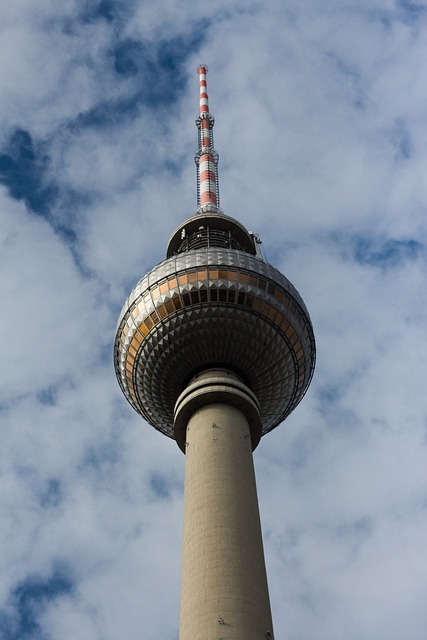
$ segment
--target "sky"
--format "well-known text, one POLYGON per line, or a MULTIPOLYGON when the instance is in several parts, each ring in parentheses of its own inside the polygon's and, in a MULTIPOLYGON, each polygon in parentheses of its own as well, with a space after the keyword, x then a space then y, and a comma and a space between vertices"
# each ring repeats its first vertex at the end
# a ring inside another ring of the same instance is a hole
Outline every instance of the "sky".
POLYGON ((196 210, 196 181, 193 157, 197 145, 198 63, 207 64, 210 108, 216 119, 215 146, 220 155, 219 178, 222 209, 261 236, 266 258, 293 282, 309 308, 317 343, 317 367, 308 395, 285 422, 264 438, 254 454, 275 634, 283 640, 425 640, 427 632, 427 395, 426 391, 427 261, 427 2, 414 0, 291 0, 202 2, 169 0, 13 0, 0 6, 0 353, 0 640, 122 640, 178 638, 184 457, 174 442, 147 426, 126 401, 115 379, 112 352, 118 314, 133 284, 165 257, 167 240, 176 226, 196 210))

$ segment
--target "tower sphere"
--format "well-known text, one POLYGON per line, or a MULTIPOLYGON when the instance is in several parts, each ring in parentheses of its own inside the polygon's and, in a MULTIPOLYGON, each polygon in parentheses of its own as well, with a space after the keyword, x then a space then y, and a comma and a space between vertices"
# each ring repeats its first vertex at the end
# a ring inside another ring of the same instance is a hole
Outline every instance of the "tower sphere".
MULTIPOLYGON (((214 367, 228 368, 239 375, 254 393, 259 403, 263 435, 281 423, 299 403, 308 387, 314 370, 315 352, 314 336, 309 315, 300 295, 286 277, 256 254, 256 240, 235 220, 222 214, 197 214, 182 224, 170 239, 168 257, 140 280, 130 293, 120 314, 115 343, 115 368, 121 388, 131 405, 154 427, 170 437, 174 437, 174 407, 178 397, 194 375, 203 370, 214 367)), ((183 449, 183 442, 177 436, 178 443, 183 449)))

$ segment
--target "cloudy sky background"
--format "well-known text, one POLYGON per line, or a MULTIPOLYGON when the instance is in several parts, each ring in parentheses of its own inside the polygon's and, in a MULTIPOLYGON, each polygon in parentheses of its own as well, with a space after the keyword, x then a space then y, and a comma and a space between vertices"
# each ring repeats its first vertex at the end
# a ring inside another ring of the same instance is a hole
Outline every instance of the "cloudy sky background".
POLYGON ((5 640, 105 640, 140 639, 177 640, 180 577, 184 458, 174 443, 147 426, 122 397, 112 367, 112 348, 117 317, 127 294, 140 277, 162 259, 171 230, 195 211, 195 152, 198 99, 197 64, 207 63, 211 112, 216 116, 215 145, 220 155, 220 188, 222 209, 261 235, 268 260, 287 275, 303 296, 313 320, 318 348, 317 370, 308 395, 290 418, 261 442, 255 460, 276 639, 295 640, 424 640, 427 632, 426 342, 427 204, 427 3, 407 0, 294 0, 193 2, 133 0, 15 0, 0 7, 0 269, 1 321, 0 448, 0 639, 5 640))

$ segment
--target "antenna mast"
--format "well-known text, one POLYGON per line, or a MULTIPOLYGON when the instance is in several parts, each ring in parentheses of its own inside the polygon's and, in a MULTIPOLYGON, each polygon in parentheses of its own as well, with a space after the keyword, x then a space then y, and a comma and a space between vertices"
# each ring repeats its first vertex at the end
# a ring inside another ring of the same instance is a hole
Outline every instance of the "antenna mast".
POLYGON ((195 156, 195 161, 197 168, 197 213, 223 213, 219 206, 218 163, 219 156, 214 147, 213 134, 214 118, 209 112, 209 105, 206 76, 208 69, 207 65, 199 65, 198 69, 200 86, 200 105, 199 114, 196 120, 196 124, 198 128, 198 150, 195 156))

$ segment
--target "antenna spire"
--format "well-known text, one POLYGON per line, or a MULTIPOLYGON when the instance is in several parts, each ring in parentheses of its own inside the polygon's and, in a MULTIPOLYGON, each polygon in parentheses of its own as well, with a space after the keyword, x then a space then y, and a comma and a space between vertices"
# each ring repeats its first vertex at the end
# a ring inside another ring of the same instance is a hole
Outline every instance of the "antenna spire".
POLYGON ((206 76, 208 69, 207 65, 202 64, 196 69, 199 75, 200 89, 200 105, 199 114, 196 120, 196 124, 198 128, 198 150, 195 156, 195 161, 197 169, 197 202, 198 208, 196 213, 223 213, 219 206, 218 165, 218 161, 219 157, 214 148, 213 134, 214 118, 209 111, 209 101, 207 91, 207 85, 206 76))

